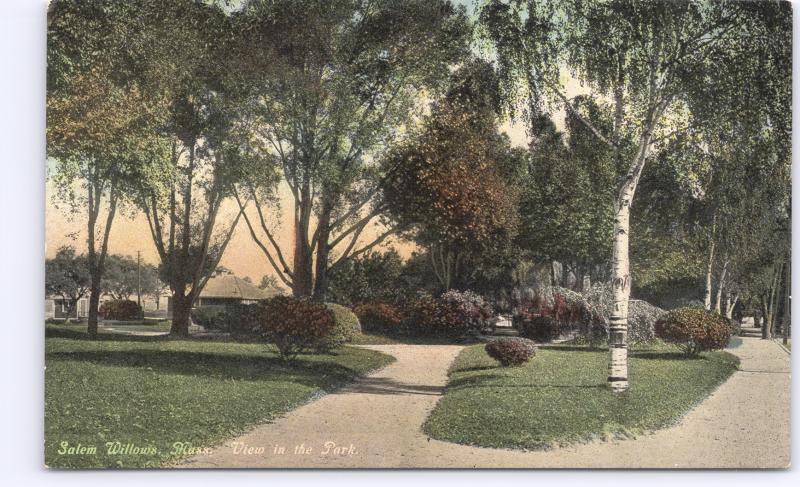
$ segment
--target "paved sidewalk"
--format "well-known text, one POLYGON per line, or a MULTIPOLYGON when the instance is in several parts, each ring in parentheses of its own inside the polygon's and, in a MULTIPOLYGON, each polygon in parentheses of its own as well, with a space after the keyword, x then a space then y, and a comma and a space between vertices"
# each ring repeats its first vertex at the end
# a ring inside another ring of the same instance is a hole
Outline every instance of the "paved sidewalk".
POLYGON ((741 369, 699 406, 688 414, 677 426, 629 440, 593 442, 572 447, 532 452, 479 448, 432 440, 422 432, 421 426, 443 393, 447 370, 462 347, 427 345, 392 345, 367 347, 395 356, 397 362, 345 388, 299 408, 272 423, 257 426, 252 431, 213 450, 211 454, 186 459, 180 466, 191 468, 475 468, 785 468, 790 463, 790 355, 775 342, 749 338, 736 338, 730 351, 741 357, 741 369))

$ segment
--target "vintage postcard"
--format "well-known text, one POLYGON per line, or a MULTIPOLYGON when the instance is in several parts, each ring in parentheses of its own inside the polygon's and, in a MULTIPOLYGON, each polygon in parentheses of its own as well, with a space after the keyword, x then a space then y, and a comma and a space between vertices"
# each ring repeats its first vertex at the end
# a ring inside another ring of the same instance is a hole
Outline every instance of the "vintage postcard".
POLYGON ((783 1, 676 0, 50 0, 47 12, 47 99, 44 464, 51 469, 364 468, 788 468, 790 464, 792 5, 783 1))

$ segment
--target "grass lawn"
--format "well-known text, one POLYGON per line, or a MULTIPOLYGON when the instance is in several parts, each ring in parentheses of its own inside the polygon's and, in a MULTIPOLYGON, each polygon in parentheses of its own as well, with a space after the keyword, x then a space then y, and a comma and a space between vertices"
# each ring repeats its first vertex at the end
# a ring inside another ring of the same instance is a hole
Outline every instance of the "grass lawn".
POLYGON ((630 351, 630 370, 631 390, 620 396, 615 395, 606 387, 607 351, 575 346, 552 346, 540 349, 532 361, 522 367, 502 368, 484 352, 482 345, 469 347, 460 354, 452 366, 447 391, 425 424, 425 431, 435 439, 480 446, 528 449, 543 449, 611 436, 624 436, 657 429, 674 423, 728 378, 737 368, 738 358, 726 352, 703 353, 699 358, 687 359, 675 348, 660 344, 630 351))
POLYGON ((99 341, 52 337, 46 339, 45 406, 45 464, 54 468, 155 467, 191 452, 174 450, 176 441, 197 448, 212 446, 243 432, 250 426, 273 418, 360 375, 388 364, 393 358, 374 351, 345 347, 333 355, 302 355, 291 365, 282 364, 272 347, 261 344, 225 343, 206 341, 130 338, 102 335, 99 341), (127 443, 144 450, 143 454, 108 454, 107 442, 114 446, 117 441, 123 449, 127 443), (68 454, 67 447, 96 447, 96 454, 68 454))

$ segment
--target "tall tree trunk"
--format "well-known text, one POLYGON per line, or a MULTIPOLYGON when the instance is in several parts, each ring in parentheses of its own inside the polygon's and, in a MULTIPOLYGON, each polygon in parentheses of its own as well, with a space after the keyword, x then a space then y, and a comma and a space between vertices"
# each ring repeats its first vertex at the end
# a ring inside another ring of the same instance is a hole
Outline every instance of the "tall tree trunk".
POLYGON ((787 345, 790 334, 791 318, 791 260, 789 259, 786 265, 786 271, 784 295, 784 311, 782 329, 782 341, 784 345, 787 345))
POLYGON ((738 293, 728 293, 726 300, 725 315, 727 319, 732 320, 733 318, 733 312, 735 307, 738 302, 738 293))
POLYGON ((92 281, 89 298, 88 319, 87 331, 90 338, 95 339, 98 334, 98 310, 101 291, 99 284, 100 280, 92 278, 92 281))
POLYGON ((706 271, 705 291, 704 300, 704 306, 706 310, 711 310, 712 286, 713 268, 715 253, 715 235, 716 221, 714 217, 712 225, 712 232, 709 245, 709 250, 708 261, 706 271))
POLYGON ((313 300, 319 302, 325 302, 328 284, 329 251, 330 225, 332 206, 327 199, 323 202, 323 206, 318 220, 316 260, 315 264, 316 268, 314 283, 313 300))
POLYGON ((722 314, 721 304, 723 291, 728 268, 728 262, 727 258, 724 262, 722 270, 718 282, 718 286, 715 299, 715 304, 714 311, 718 314, 722 314))
POLYGON ((769 325, 770 318, 769 315, 769 306, 768 302, 769 296, 765 293, 761 293, 760 300, 762 312, 762 322, 761 326, 762 332, 762 339, 771 339, 771 331, 769 325))
POLYGON ((615 216, 613 230, 612 269, 612 281, 613 303, 609 321, 609 372, 607 380, 613 392, 624 392, 629 388, 628 376, 627 343, 628 311, 631 286, 629 244, 631 206, 636 189, 647 159, 654 126, 660 119, 669 99, 652 106, 644 125, 644 129, 639 138, 639 146, 636 154, 621 186, 615 204, 615 216))
POLYGON ((774 327, 777 314, 778 314, 778 307, 781 285, 781 279, 783 271, 783 265, 781 262, 775 271, 770 292, 770 300, 769 305, 770 313, 768 325, 770 330, 770 335, 773 335, 775 331, 774 327))
POLYGON ((313 292, 313 259, 312 250, 308 242, 308 229, 311 213, 311 209, 310 194, 306 195, 305 191, 295 209, 295 224, 293 262, 293 268, 294 278, 292 284, 293 295, 298 298, 311 296, 313 292))
POLYGON ((173 292, 172 301, 173 310, 172 313, 172 322, 170 332, 170 336, 181 337, 189 337, 189 328, 191 320, 191 302, 181 289, 173 292))

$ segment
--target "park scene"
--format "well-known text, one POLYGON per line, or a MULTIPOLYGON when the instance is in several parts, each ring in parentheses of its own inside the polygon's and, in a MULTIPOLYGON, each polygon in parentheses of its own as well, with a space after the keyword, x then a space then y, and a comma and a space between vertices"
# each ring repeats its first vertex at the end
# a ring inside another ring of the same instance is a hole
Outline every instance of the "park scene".
POLYGON ((784 468, 790 467, 792 8, 784 1, 678 0, 51 0, 47 12, 47 100, 44 463, 50 469, 221 468, 784 468))

